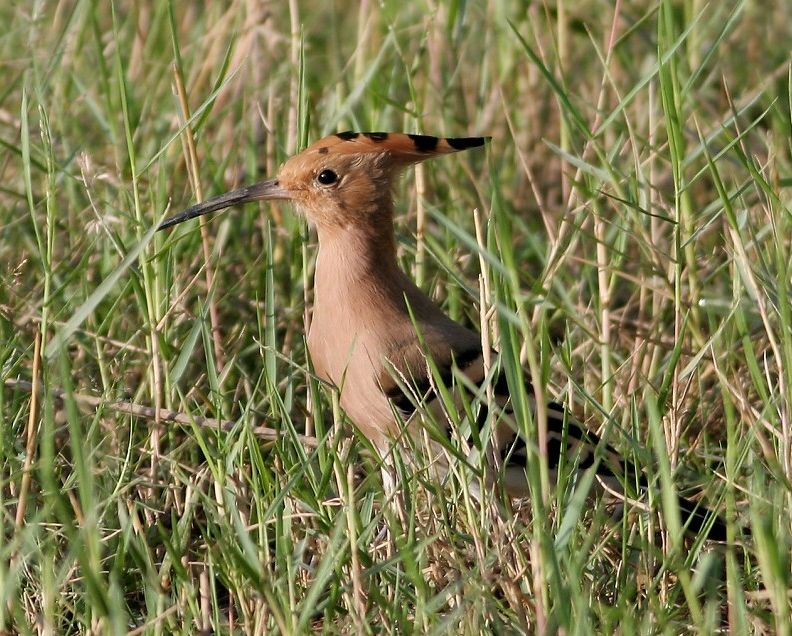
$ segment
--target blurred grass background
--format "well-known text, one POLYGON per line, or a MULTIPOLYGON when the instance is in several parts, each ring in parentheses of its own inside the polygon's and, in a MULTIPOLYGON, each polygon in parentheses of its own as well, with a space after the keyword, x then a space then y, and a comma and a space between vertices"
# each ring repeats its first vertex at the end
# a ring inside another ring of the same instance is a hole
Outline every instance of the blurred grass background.
POLYGON ((262 1, 109 3, 73 0, 0 5, 0 338, 0 629, 5 633, 506 633, 790 633, 792 417, 792 218, 789 207, 792 4, 784 2, 633 1, 349 2, 262 1), (513 516, 469 500, 457 481, 444 491, 405 474, 403 502, 386 506, 376 460, 307 369, 303 337, 316 237, 286 205, 231 210, 198 230, 195 221, 166 236, 151 230, 164 215, 241 184, 273 175, 284 158, 324 134, 347 129, 493 136, 488 149, 433 162, 408 175, 397 193, 401 263, 453 317, 501 335, 501 346, 541 375, 541 386, 658 479, 647 501, 654 513, 631 512, 615 522, 604 500, 590 501, 569 474, 560 476, 550 501, 518 506, 513 516), (684 542, 674 519, 659 519, 663 499, 675 490, 697 494, 726 517, 734 539, 747 524, 754 533, 746 547, 714 548, 694 537, 684 542))

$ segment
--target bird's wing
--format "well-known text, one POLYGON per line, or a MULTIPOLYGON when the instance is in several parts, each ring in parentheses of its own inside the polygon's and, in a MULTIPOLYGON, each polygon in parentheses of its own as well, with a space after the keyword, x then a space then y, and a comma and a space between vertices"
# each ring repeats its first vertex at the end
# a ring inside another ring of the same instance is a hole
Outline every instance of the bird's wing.
MULTIPOLYGON (((529 455, 522 426, 515 419, 505 374, 495 368, 485 371, 481 347, 468 343, 463 346, 432 347, 435 353, 421 358, 422 363, 406 364, 403 358, 391 366, 388 376, 381 378, 380 385, 393 406, 395 412, 408 427, 414 422, 432 420, 443 435, 450 436, 455 430, 460 433, 467 447, 477 453, 489 453, 502 472, 502 484, 511 497, 529 495, 525 470, 529 455), (491 431, 485 432, 490 411, 494 411, 491 431)), ((560 404, 549 402, 546 409, 548 469, 554 476, 562 464, 583 471, 594 466, 597 480, 611 492, 623 494, 627 483, 630 491, 643 491, 647 486, 646 478, 636 467, 596 434, 577 423, 560 404)), ((679 496, 679 507, 682 520, 693 533, 709 527, 708 537, 715 540, 725 540, 725 526, 723 521, 705 508, 679 496)), ((525 390, 535 416, 534 389, 528 380, 525 390)))
MULTIPOLYGON (((497 411, 495 427, 490 438, 490 445, 507 472, 516 469, 524 475, 528 451, 520 425, 515 420, 505 373, 498 373, 497 369, 485 370, 481 347, 477 345, 454 349, 450 347, 429 359, 425 356, 420 364, 393 366, 387 379, 381 382, 382 388, 403 421, 407 422, 421 415, 428 415, 440 425, 446 435, 463 420, 466 411, 473 415, 464 430, 465 441, 472 447, 479 445, 481 432, 492 409, 497 411), (492 403, 488 401, 487 385, 491 388, 492 403)), ((574 463, 581 471, 594 465, 597 451, 602 455, 596 472, 601 478, 615 479, 635 477, 637 471, 609 445, 603 443, 599 436, 585 429, 569 416, 560 404, 551 401, 547 406, 547 457, 549 471, 557 470, 562 461, 574 463)), ((530 382, 526 382, 526 392, 532 407, 534 403, 534 392, 530 382)), ((493 351, 493 360, 498 355, 493 351)))

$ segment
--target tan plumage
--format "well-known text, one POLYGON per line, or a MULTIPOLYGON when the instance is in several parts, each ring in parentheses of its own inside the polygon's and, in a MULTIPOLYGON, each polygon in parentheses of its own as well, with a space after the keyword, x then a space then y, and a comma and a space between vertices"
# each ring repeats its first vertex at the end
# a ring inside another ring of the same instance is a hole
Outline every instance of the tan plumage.
MULTIPOLYGON (((350 132, 325 137, 284 163, 276 178, 211 199, 164 222, 161 229, 222 208, 255 200, 288 199, 316 226, 319 242, 314 291, 314 305, 308 347, 317 375, 340 388, 340 401, 348 416, 383 453, 406 426, 414 434, 423 413, 435 412, 448 433, 447 404, 442 404, 435 391, 438 380, 449 386, 460 372, 476 387, 486 379, 479 335, 448 318, 398 267, 393 224, 393 185, 402 168, 428 158, 483 145, 485 138, 445 139, 419 135, 350 132), (427 354, 440 372, 432 375, 427 354)), ((564 409, 551 403, 548 409, 548 459, 551 471, 565 453, 584 469, 594 464, 594 450, 599 444, 603 459, 597 467, 598 477, 618 489, 623 478, 643 485, 643 478, 611 448, 570 420, 564 436, 564 409)), ((519 427, 510 416, 508 387, 503 377, 492 377, 498 412, 502 410, 486 452, 503 463, 503 484, 512 495, 527 495, 525 479, 526 446, 515 432, 519 427)), ((726 530, 720 519, 680 497, 681 518, 695 531, 710 525, 709 537, 724 540, 726 530)), ((482 423, 495 405, 482 403, 475 417, 482 423)))

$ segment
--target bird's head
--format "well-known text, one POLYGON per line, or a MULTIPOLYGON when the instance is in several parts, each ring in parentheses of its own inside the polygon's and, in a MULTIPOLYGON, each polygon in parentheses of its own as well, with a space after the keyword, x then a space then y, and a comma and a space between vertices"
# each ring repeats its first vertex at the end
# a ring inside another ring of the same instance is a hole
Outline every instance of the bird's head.
POLYGON ((373 132, 367 133, 346 132, 325 137, 289 159, 283 164, 276 178, 250 185, 210 199, 194 206, 164 221, 158 229, 163 229, 196 217, 233 206, 253 201, 282 199, 292 201, 305 216, 320 228, 344 227, 373 222, 372 216, 391 209, 389 205, 394 178, 405 167, 432 157, 484 145, 487 138, 481 137, 460 138, 442 138, 423 135, 373 132))

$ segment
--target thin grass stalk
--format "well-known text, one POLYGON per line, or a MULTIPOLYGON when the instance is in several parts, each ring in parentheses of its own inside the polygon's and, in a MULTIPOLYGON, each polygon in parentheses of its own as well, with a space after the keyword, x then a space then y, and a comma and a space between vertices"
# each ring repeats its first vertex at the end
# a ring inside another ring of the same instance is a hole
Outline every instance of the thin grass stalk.
MULTIPOLYGON (((174 81, 181 111, 183 131, 186 148, 185 161, 195 196, 196 204, 202 202, 204 198, 193 131, 189 123, 191 115, 186 89, 183 80, 183 72, 178 62, 174 67, 174 81)), ((218 308, 214 296, 210 295, 208 300, 214 357, 221 373, 225 365, 218 308)), ((214 281, 208 223, 208 219, 202 217, 199 224, 201 237, 202 252, 204 263, 204 277, 207 290, 214 290, 214 281)), ((176 42, 174 33, 174 46, 177 50, 176 42)))

